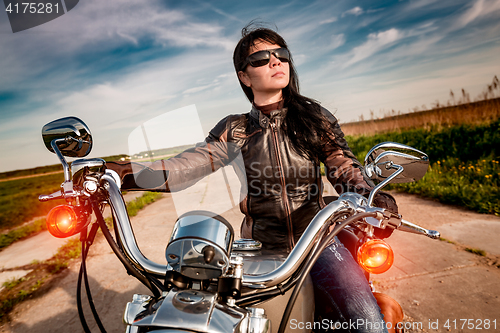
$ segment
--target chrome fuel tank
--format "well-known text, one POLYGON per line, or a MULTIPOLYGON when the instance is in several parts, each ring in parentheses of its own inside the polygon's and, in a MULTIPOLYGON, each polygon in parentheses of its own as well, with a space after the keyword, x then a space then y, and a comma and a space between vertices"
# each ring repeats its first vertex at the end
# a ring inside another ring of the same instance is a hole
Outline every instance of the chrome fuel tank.
MULTIPOLYGON (((310 325, 314 325, 314 309, 315 309, 313 284, 309 275, 300 291, 297 299, 290 315, 289 321, 284 333, 311 333, 310 325)), ((286 260, 288 253, 268 250, 240 251, 233 247, 233 254, 237 254, 243 257, 244 269, 244 274, 253 275, 259 275, 269 273, 277 268, 286 260)), ((267 318, 272 322, 272 332, 274 333, 278 330, 283 314, 293 290, 293 287, 283 295, 275 297, 263 303, 259 303, 257 306, 265 311, 267 318)), ((242 293, 253 293, 258 292, 258 289, 243 288, 242 293)))
POLYGON ((216 302, 216 294, 204 291, 186 290, 177 290, 173 289, 163 297, 157 300, 143 295, 134 295, 134 300, 128 304, 125 311, 124 320, 126 324, 131 325, 130 330, 131 332, 133 327, 138 328, 144 328, 148 331, 158 329, 184 330, 188 330, 191 332, 211 332, 215 333, 232 332, 247 332, 248 319, 248 311, 237 307, 230 307, 216 302))

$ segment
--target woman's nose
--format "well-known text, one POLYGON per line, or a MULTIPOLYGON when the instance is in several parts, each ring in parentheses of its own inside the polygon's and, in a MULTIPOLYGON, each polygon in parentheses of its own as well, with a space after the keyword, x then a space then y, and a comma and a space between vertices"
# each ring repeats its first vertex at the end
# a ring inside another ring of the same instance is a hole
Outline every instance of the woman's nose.
POLYGON ((271 53, 270 64, 271 67, 278 66, 282 64, 281 60, 279 58, 278 59, 274 53, 271 53))

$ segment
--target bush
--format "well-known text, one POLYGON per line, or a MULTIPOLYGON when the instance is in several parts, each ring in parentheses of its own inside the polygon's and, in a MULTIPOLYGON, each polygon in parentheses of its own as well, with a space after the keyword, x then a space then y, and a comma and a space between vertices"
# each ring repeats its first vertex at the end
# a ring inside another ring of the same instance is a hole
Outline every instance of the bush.
POLYGON ((347 138, 349 144, 357 158, 362 161, 371 147, 381 142, 390 141, 402 143, 418 149, 428 154, 431 162, 428 172, 423 179, 417 182, 404 184, 391 184, 388 188, 425 196, 437 199, 444 203, 459 205, 479 212, 500 215, 500 162, 500 119, 489 124, 476 126, 466 124, 442 129, 441 131, 434 130, 416 129, 400 132, 347 138))
POLYGON ((486 157, 495 158, 500 156, 500 119, 489 124, 476 126, 468 124, 445 128, 439 131, 436 129, 414 129, 406 131, 394 132, 383 134, 377 134, 372 136, 346 137, 354 154, 362 161, 370 148, 379 143, 386 141, 392 141, 408 145, 423 151, 428 155, 431 161, 443 160, 452 157, 464 162, 479 160, 486 157))

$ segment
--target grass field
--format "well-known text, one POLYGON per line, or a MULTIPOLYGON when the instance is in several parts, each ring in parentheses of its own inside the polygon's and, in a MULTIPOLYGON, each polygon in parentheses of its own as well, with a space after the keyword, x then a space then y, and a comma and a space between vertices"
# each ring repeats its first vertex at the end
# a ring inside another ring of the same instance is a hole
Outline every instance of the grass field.
MULTIPOLYGON (((41 175, 51 172, 58 171, 63 171, 62 165, 60 164, 51 165, 38 167, 28 169, 24 169, 16 170, 0 173, 0 180, 6 180, 6 179, 22 177, 26 176, 41 175)), ((118 155, 114 155, 102 157, 105 161, 114 161, 118 160, 123 157, 125 157, 128 155, 122 154, 118 155)))
POLYGON ((466 207, 477 212, 494 214, 500 217, 500 161, 490 158, 474 161, 464 162, 454 158, 448 158, 433 163, 422 180, 414 183, 391 185, 393 189, 397 189, 409 193, 417 194, 436 199, 442 202, 466 207))
POLYGON ((422 180, 415 183, 390 185, 390 188, 437 199, 441 202, 463 206, 479 212, 500 215, 500 119, 488 124, 477 125, 465 124, 440 129, 436 128, 426 129, 422 128, 365 136, 347 137, 350 146, 359 160, 363 161, 366 154, 371 147, 380 142, 390 141, 402 143, 416 148, 428 154, 431 162, 430 168, 422 180))
POLYGON ((373 119, 350 123, 341 124, 343 132, 347 135, 355 136, 362 135, 370 135, 398 131, 403 131, 416 128, 429 129, 440 129, 454 126, 462 124, 478 125, 490 122, 500 118, 500 98, 496 98, 477 102, 438 108, 430 110, 409 113, 385 117, 381 119, 373 119))
POLYGON ((62 165, 60 164, 56 164, 58 165, 53 165, 38 167, 30 169, 17 170, 1 173, 0 174, 0 179, 7 179, 17 177, 29 176, 34 175, 42 175, 46 173, 57 171, 63 171, 62 165))
POLYGON ((38 202, 38 196, 41 194, 49 194, 57 191, 64 180, 63 174, 53 174, 44 176, 0 182, 0 232, 13 227, 17 226, 34 218, 34 217, 46 215, 51 208, 59 204, 64 203, 64 200, 55 200, 43 203, 38 202))

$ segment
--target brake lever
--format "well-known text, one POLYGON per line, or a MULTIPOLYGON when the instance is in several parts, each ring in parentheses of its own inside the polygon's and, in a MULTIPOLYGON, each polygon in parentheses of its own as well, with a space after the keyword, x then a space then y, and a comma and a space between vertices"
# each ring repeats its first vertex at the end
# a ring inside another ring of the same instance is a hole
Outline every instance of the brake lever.
MULTIPOLYGON (((75 190, 74 191, 72 183, 70 183, 71 187, 69 191, 69 186, 62 186, 60 190, 48 195, 40 195, 38 198, 40 202, 44 202, 57 199, 68 199, 80 197, 89 197, 90 195, 91 194, 85 191, 75 190), (64 189, 64 194, 63 192, 64 189)), ((92 191, 91 193, 95 192, 96 191, 92 191)))
POLYGON ((422 234, 427 236, 430 238, 434 239, 438 239, 440 238, 440 234, 438 231, 426 229, 403 219, 401 219, 401 223, 397 229, 403 231, 418 234, 422 234))
POLYGON ((402 231, 418 234, 425 235, 430 238, 435 239, 440 239, 440 233, 434 230, 426 229, 418 225, 412 223, 403 219, 401 215, 392 212, 386 209, 375 207, 370 207, 365 210, 368 211, 375 211, 384 217, 382 218, 372 218, 368 217, 364 220, 369 224, 375 227, 383 229, 388 227, 402 231))
POLYGON ((60 190, 48 195, 39 195, 39 198, 38 198, 40 202, 44 202, 52 200, 57 199, 63 198, 63 195, 60 190))

